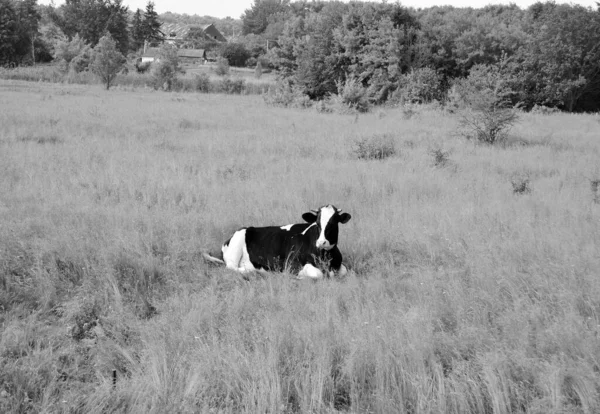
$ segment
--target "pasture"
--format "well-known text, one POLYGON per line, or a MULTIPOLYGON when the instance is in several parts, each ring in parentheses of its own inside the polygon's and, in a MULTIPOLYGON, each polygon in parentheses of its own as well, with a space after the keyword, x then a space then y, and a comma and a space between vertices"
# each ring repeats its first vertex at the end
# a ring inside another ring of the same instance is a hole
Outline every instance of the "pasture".
POLYGON ((98 85, 64 85, 1 80, 0 89, 0 412, 267 413, 592 413, 600 411, 600 196, 593 180, 600 180, 600 123, 597 115, 523 114, 506 145, 480 146, 456 135, 457 117, 434 107, 420 107, 411 112, 391 107, 356 116, 269 107, 261 97, 103 89, 98 85), (297 281, 287 273, 251 276, 248 281, 232 271, 206 265, 200 251, 217 248, 240 226, 282 225, 301 221, 304 212, 330 202, 353 216, 340 230, 340 248, 350 272, 345 278, 297 281), (392 143, 396 153, 382 160, 358 159, 359 143, 380 137, 392 143))

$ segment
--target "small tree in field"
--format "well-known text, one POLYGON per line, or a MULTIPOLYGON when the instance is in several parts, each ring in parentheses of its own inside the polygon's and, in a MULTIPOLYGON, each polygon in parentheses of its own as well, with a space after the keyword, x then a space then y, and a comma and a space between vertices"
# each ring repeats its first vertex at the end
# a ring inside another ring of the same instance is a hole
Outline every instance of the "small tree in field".
POLYGON ((126 61, 125 57, 118 50, 115 42, 109 33, 101 38, 96 46, 93 50, 92 62, 90 66, 93 73, 100 77, 107 90, 108 90, 119 72, 122 68, 126 61))

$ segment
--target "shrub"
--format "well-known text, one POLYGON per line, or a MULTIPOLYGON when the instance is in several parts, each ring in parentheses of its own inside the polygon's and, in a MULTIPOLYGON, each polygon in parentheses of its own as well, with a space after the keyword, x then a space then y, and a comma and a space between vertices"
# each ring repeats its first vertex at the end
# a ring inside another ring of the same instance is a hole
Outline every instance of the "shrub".
POLYGON ((135 63, 135 66, 137 73, 143 74, 147 72, 150 68, 151 66, 151 62, 142 62, 140 61, 135 63))
POLYGON ((79 73, 88 70, 88 68, 92 62, 93 58, 93 51, 89 46, 85 45, 77 56, 72 59, 69 65, 69 69, 75 72, 75 73, 79 73))
POLYGON ((263 96, 264 100, 268 105, 284 107, 306 108, 311 107, 313 103, 307 95, 302 92, 299 88, 288 81, 284 80, 282 81, 278 81, 275 87, 269 87, 268 91, 263 96))
POLYGON ((229 74, 229 63, 227 59, 222 57, 218 57, 216 61, 215 73, 220 76, 224 76, 229 74))
POLYGON ((225 58, 231 66, 239 67, 243 67, 250 56, 250 53, 243 44, 239 43, 227 43, 221 47, 220 53, 221 57, 225 58))
POLYGON ((155 62, 152 66, 152 76, 153 84, 155 89, 162 88, 165 90, 171 90, 176 82, 178 72, 180 71, 179 66, 179 62, 177 54, 177 48, 171 45, 163 45, 159 50, 157 57, 158 62, 155 62))
POLYGON ((528 174, 514 174, 511 179, 511 183, 513 188, 513 194, 527 194, 531 192, 530 179, 528 174))
POLYGON ((594 203, 599 204, 600 204, 600 179, 590 179, 590 184, 594 203))
POLYGON ((66 65, 63 64, 63 69, 68 69, 70 64, 72 60, 80 54, 87 46, 84 40, 79 37, 79 35, 75 35, 71 41, 64 40, 60 40, 56 42, 54 55, 54 59, 60 62, 62 61, 66 63, 66 65))
POLYGON ((342 102, 350 108, 357 110, 359 112, 367 112, 369 109, 369 105, 366 94, 366 90, 356 78, 348 78, 344 83, 340 82, 337 82, 338 94, 341 98, 342 102))
POLYGON ((505 139, 507 131, 518 121, 517 111, 512 107, 510 98, 513 92, 498 66, 486 65, 475 65, 466 79, 458 80, 455 84, 455 94, 466 105, 461 115, 460 125, 463 130, 463 135, 470 139, 476 139, 480 142, 492 144, 505 139))
POLYGON ((199 92, 207 93, 210 92, 211 86, 209 75, 205 73, 199 73, 201 74, 196 74, 194 79, 195 85, 195 90, 199 92))
POLYGON ((219 85, 219 91, 228 94, 240 94, 244 91, 244 87, 245 83, 244 79, 232 79, 228 77, 224 77, 221 81, 219 85))
POLYGON ((433 163, 435 167, 443 168, 444 167, 448 165, 449 161, 449 152, 443 150, 438 148, 439 149, 432 149, 428 152, 433 158, 433 163))
POLYGON ((395 143, 393 137, 389 134, 376 134, 371 136, 362 138, 354 142, 353 152, 357 157, 358 159, 371 160, 382 160, 395 155, 396 153, 395 143))
POLYGON ((441 99, 443 95, 442 81, 442 77, 433 69, 425 67, 414 70, 401 76, 397 93, 404 102, 415 103, 427 103, 432 101, 441 99))

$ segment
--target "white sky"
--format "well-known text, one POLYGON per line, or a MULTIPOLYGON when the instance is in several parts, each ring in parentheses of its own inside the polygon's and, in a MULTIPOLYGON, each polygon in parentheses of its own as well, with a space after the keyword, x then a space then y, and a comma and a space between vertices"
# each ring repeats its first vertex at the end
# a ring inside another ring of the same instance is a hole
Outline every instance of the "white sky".
MULTIPOLYGON (((234 18, 238 18, 255 2, 252 0, 154 0, 155 6, 155 10, 160 14, 168 11, 180 14, 190 14, 207 15, 221 18, 229 16, 234 18)), ((408 7, 423 8, 438 5, 444 5, 448 4, 457 7, 482 7, 488 4, 505 4, 514 3, 524 9, 537 1, 535 0, 432 0, 405 0, 400 2, 403 5, 408 7)), ((134 11, 138 8, 143 9, 149 0, 123 0, 123 4, 129 6, 130 10, 134 11)), ((586 7, 596 8, 596 0, 579 0, 567 1, 557 0, 556 3, 566 3, 579 4, 586 7)), ((48 4, 52 0, 37 0, 41 4, 48 4)), ((65 1, 59 0, 54 0, 57 6, 65 1)))

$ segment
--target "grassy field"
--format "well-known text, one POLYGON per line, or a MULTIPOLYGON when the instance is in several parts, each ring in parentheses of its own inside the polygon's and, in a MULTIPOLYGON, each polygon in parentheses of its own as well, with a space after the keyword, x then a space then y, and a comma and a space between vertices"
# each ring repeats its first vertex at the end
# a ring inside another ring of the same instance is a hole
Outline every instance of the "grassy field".
POLYGON ((600 179, 600 117, 592 115, 523 114, 507 145, 479 146, 456 135, 457 118, 436 108, 420 107, 413 111, 389 108, 358 116, 268 107, 260 97, 116 90, 105 92, 100 86, 35 83, 0 80, 0 412, 267 413, 594 413, 600 411, 600 197, 591 181, 600 179), (340 248, 350 272, 343 280, 298 281, 288 274, 257 275, 245 280, 235 273, 205 265, 200 250, 218 248, 238 226, 300 223, 302 213, 330 202, 352 214, 352 220, 340 228, 340 248), (396 154, 382 161, 357 159, 358 142, 375 142, 382 137, 393 144, 396 154))

